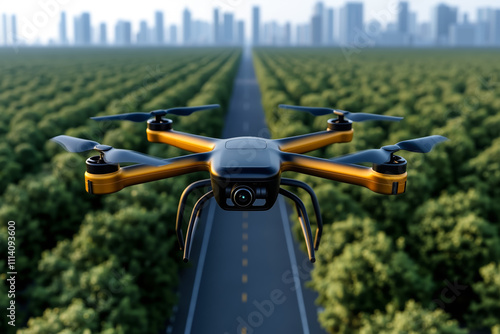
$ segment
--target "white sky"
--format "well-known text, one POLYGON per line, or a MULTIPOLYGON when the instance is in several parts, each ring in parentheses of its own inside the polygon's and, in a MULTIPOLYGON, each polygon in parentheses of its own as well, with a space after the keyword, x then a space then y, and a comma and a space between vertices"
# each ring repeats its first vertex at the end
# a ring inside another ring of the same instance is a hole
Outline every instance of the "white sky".
MULTIPOLYGON (((146 20, 152 25, 155 10, 164 11, 166 25, 181 23, 183 9, 187 7, 191 10, 193 19, 200 19, 212 22, 213 8, 218 7, 223 11, 229 11, 234 12, 237 19, 242 19, 246 21, 246 30, 249 34, 252 6, 257 5, 261 6, 261 20, 265 22, 274 20, 281 23, 288 21, 294 23, 302 23, 310 20, 316 0, 161 0, 122 1, 111 0, 0 0, 0 14, 16 14, 18 25, 18 34, 24 36, 31 42, 38 38, 43 42, 47 42, 51 38, 58 39, 58 26, 61 11, 65 11, 67 15, 67 22, 68 36, 71 41, 73 34, 73 17, 85 11, 91 12, 91 24, 95 27, 101 22, 108 22, 108 36, 112 38, 115 23, 122 18, 132 22, 133 31, 137 31, 140 20, 146 20)), ((459 0, 449 1, 427 0, 409 0, 411 12, 416 10, 418 22, 430 20, 431 9, 440 1, 459 8, 459 13, 468 12, 473 21, 476 16, 476 8, 481 7, 500 7, 500 0, 459 0)), ((389 13, 398 0, 356 0, 364 3, 364 11, 365 21, 378 17, 383 24, 395 20, 395 16, 389 20, 385 14, 389 13)), ((336 10, 345 4, 347 0, 323 0, 325 6, 332 7, 336 10)))

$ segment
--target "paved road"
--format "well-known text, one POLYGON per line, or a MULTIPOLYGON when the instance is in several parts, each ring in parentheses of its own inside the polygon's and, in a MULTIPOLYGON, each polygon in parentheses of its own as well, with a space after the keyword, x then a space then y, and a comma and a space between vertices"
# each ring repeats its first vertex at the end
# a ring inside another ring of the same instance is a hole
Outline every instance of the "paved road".
MULTIPOLYGON (((304 253, 297 248, 297 243, 293 240, 288 217, 290 213, 284 199, 280 197, 273 208, 264 212, 230 212, 221 210, 213 200, 205 208, 201 225, 197 230, 191 257, 192 266, 183 271, 179 295, 180 301, 168 333, 204 333, 230 334, 239 333, 324 333, 317 322, 317 309, 314 303, 316 294, 304 287, 312 267, 304 253)), ((253 136, 268 137, 259 91, 249 50, 244 55, 234 86, 232 98, 223 136, 227 138, 238 136, 253 136)))

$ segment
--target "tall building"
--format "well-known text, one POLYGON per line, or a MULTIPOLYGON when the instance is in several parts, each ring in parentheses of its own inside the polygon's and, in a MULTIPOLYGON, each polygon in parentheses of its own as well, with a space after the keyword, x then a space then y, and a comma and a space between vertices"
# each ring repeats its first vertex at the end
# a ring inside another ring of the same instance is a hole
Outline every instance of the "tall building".
POLYGON ((14 15, 11 16, 11 20, 12 32, 11 30, 12 36, 12 42, 14 45, 17 44, 17 25, 16 16, 14 15))
POLYGON ((231 13, 225 13, 224 15, 223 28, 224 44, 229 45, 234 43, 234 15, 231 13))
POLYGON ((115 44, 121 46, 127 46, 131 45, 131 23, 127 21, 119 20, 121 21, 118 21, 115 27, 115 44))
POLYGON ((175 45, 177 44, 177 37, 178 33, 177 30, 177 26, 175 25, 171 25, 169 30, 170 32, 170 44, 175 45))
POLYGON ((190 11, 186 8, 183 13, 183 41, 184 45, 188 45, 192 43, 192 39, 191 28, 192 28, 191 15, 190 11))
MULTIPOLYGON (((139 27, 139 31, 137 34, 137 38, 136 40, 138 45, 145 45, 149 43, 148 37, 149 33, 149 31, 147 23, 144 19, 140 23, 139 27)), ((158 43, 157 34, 157 28, 155 25, 155 43, 158 43)))
POLYGON ((215 8, 213 14, 213 40, 215 45, 219 45, 221 43, 220 38, 220 32, 219 13, 219 9, 217 8, 215 8))
POLYGON ((491 29, 493 14, 493 10, 490 8, 479 8, 477 11, 477 22, 476 24, 477 28, 476 32, 477 34, 476 39, 477 45, 482 46, 491 45, 491 29))
POLYGON ((432 20, 432 35, 434 42, 438 45, 447 45, 449 42, 449 32, 451 26, 457 23, 457 8, 450 7, 444 4, 439 4, 434 8, 432 20))
POLYGON ((91 45, 91 34, 90 13, 83 13, 79 16, 75 17, 74 22, 74 32, 75 38, 74 40, 76 45, 91 45))
POLYGON ((312 45, 311 44, 311 28, 309 24, 304 24, 300 25, 301 24, 297 25, 297 35, 296 39, 297 41, 297 45, 304 46, 312 45))
POLYGON ((244 22, 243 20, 239 20, 237 23, 237 44, 240 45, 244 45, 245 43, 245 33, 244 22))
POLYGON ((3 30, 3 41, 4 45, 6 45, 8 44, 7 29, 7 18, 6 14, 3 14, 2 16, 3 26, 2 24, 3 30))
POLYGON ((467 14, 464 14, 463 22, 459 24, 455 24, 450 27, 450 45, 458 47, 471 47, 476 45, 476 36, 477 38, 476 29, 476 25, 471 24, 468 20, 467 14))
POLYGON ((408 34, 409 32, 409 9, 408 2, 402 0, 399 4, 398 20, 397 25, 398 23, 398 32, 402 34, 408 34))
POLYGON ((164 20, 163 13, 159 11, 158 11, 156 12, 155 13, 155 24, 154 31, 155 41, 154 39, 155 44, 156 44, 160 45, 164 43, 164 20))
POLYGON ((260 8, 256 6, 254 6, 252 10, 252 41, 254 46, 256 46, 260 44, 260 8))
POLYGON ((340 12, 340 41, 342 45, 355 45, 360 37, 363 33, 363 24, 364 20, 363 3, 355 2, 347 2, 340 12))
POLYGON ((66 45, 68 41, 67 38, 66 19, 66 14, 65 12, 61 12, 61 14, 59 26, 59 40, 60 44, 65 45, 66 45))
POLYGON ((311 27, 312 27, 311 31, 311 35, 312 45, 314 46, 318 46, 322 44, 322 20, 320 15, 316 14, 312 16, 311 23, 311 27))
POLYGON ((91 27, 90 14, 88 13, 82 13, 81 17, 82 31, 82 41, 84 45, 90 45, 91 43, 91 27))
POLYGON ((410 12, 409 17, 409 34, 415 36, 417 33, 417 13, 415 12, 410 12))
POLYGON ((291 45, 291 23, 289 22, 287 22, 285 23, 283 41, 284 45, 289 46, 291 45))
POLYGON ((328 45, 330 45, 334 44, 334 9, 332 8, 328 8, 326 18, 326 41, 328 45))
POLYGON ((99 44, 104 45, 108 44, 107 43, 107 28, 106 23, 102 22, 99 26, 99 44))
POLYGON ((500 47, 500 9, 496 9, 498 10, 493 11, 492 15, 491 26, 491 40, 493 45, 498 47, 499 45, 500 47))

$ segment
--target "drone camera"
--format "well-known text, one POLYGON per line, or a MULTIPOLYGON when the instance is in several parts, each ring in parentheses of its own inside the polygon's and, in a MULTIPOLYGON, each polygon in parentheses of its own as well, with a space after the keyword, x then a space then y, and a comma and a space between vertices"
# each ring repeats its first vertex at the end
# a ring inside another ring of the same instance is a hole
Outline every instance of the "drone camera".
POLYGON ((248 206, 252 204, 255 200, 255 196, 254 191, 250 188, 246 186, 238 186, 234 187, 231 193, 231 199, 235 206, 241 207, 243 208, 248 206))

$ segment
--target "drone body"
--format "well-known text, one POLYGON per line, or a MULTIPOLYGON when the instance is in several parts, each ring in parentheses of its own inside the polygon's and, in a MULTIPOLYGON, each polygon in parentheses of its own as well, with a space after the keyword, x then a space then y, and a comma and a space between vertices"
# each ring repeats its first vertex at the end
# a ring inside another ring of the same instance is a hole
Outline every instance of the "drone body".
POLYGON ((197 110, 212 109, 218 105, 154 111, 150 113, 137 113, 93 118, 99 120, 126 120, 140 122, 154 116, 148 123, 147 135, 148 141, 168 144, 195 153, 185 156, 163 160, 131 151, 115 149, 92 141, 65 136, 52 138, 69 151, 78 152, 94 149, 101 153, 86 160, 85 184, 87 192, 95 194, 107 194, 116 192, 128 186, 200 171, 210 172, 210 179, 196 182, 188 187, 183 194, 179 206, 176 229, 180 247, 184 252, 184 260, 188 259, 194 227, 199 219, 202 206, 212 196, 223 210, 244 211, 268 210, 274 205, 279 193, 295 201, 310 259, 314 263, 314 249, 318 249, 322 228, 322 223, 316 198, 311 188, 302 182, 281 178, 284 171, 298 172, 337 181, 363 186, 377 193, 389 195, 403 194, 406 190, 406 160, 393 154, 400 149, 423 153, 429 152, 435 144, 447 139, 440 136, 432 136, 405 141, 376 150, 368 150, 330 160, 307 156, 302 154, 335 143, 348 143, 353 139, 352 121, 377 120, 399 121, 396 117, 345 112, 340 110, 287 106, 281 105, 282 108, 306 111, 319 115, 333 112, 339 118, 328 120, 328 130, 282 139, 266 139, 255 137, 241 137, 226 139, 216 139, 176 131, 172 129, 172 120, 161 117, 170 112, 179 115, 187 115, 197 110), (313 201, 318 224, 314 245, 308 217, 303 204, 297 196, 280 186, 287 185, 303 188, 309 193, 313 201), (193 210, 184 243, 181 227, 183 212, 187 197, 193 190, 202 187, 212 188, 196 204, 193 210), (367 161, 373 163, 371 168, 354 164, 367 161), (126 162, 135 162, 140 164, 122 167, 118 164, 126 162))

